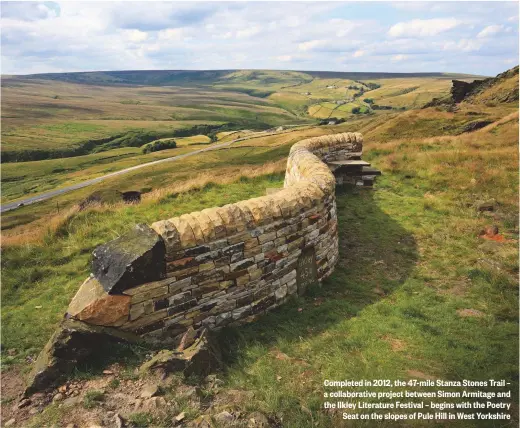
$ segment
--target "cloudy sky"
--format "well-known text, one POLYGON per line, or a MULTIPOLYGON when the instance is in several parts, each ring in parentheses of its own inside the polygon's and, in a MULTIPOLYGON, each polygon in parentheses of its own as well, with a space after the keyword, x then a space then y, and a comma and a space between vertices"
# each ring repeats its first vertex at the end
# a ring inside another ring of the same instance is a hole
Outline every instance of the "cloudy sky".
POLYGON ((252 68, 308 70, 414 72, 440 71, 493 75, 518 64, 518 2, 201 2, 1 2, 1 22, 2 74, 23 74, 49 72, 144 69, 219 69, 252 68))

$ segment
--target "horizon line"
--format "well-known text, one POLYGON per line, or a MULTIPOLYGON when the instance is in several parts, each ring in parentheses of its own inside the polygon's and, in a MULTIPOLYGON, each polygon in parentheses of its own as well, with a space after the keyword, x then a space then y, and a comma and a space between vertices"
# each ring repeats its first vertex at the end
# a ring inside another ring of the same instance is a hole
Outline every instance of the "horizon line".
POLYGON ((494 77, 486 75, 470 73, 438 71, 418 72, 411 71, 407 72, 387 71, 383 72, 379 71, 349 71, 327 70, 303 70, 287 69, 253 68, 224 68, 220 69, 123 69, 101 70, 68 71, 29 73, 2 73, 0 76, 30 76, 49 75, 70 74, 93 73, 128 72, 165 72, 169 71, 174 72, 219 72, 250 71, 268 71, 312 73, 337 73, 368 74, 393 74, 402 75, 413 74, 418 75, 422 74, 455 75, 462 75, 482 77, 494 77))

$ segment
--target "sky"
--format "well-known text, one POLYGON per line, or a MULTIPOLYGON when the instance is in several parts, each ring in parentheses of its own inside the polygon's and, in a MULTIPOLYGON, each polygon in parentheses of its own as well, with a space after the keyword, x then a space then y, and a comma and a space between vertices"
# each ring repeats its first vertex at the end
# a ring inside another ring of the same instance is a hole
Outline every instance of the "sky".
POLYGON ((206 2, 115 2, 1 2, 1 73, 6 74, 116 70, 188 69, 266 69, 389 72, 453 72, 493 76, 518 64, 519 6, 517 2, 206 2))

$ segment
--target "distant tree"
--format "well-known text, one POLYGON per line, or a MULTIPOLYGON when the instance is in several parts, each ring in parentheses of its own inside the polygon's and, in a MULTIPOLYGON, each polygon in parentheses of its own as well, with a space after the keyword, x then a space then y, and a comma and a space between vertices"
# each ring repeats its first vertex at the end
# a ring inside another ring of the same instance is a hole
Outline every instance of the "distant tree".
POLYGON ((377 89, 381 87, 382 86, 376 83, 375 83, 370 82, 365 85, 371 90, 377 89))
POLYGON ((177 147, 176 143, 173 139, 169 139, 171 140, 156 141, 146 144, 141 151, 145 154, 159 151, 167 149, 175 148, 177 147))
POLYGON ((372 104, 374 103, 374 99, 370 98, 365 98, 363 101, 368 104, 372 104))
POLYGON ((352 109, 352 113, 355 114, 359 114, 361 111, 360 107, 353 107, 352 109))

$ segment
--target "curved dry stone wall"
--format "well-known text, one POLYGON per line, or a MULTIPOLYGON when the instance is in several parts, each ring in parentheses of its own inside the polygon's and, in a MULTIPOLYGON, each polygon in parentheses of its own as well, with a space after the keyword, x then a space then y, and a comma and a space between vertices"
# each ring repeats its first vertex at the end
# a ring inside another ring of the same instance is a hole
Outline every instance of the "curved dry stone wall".
POLYGON ((292 146, 287 163, 284 188, 269 195, 219 207, 210 208, 146 225, 139 225, 122 237, 98 247, 93 253, 92 274, 82 285, 70 304, 66 315, 67 321, 76 320, 88 325, 137 336, 150 342, 177 346, 183 334, 191 327, 196 330, 206 327, 210 330, 253 321, 261 314, 284 303, 291 295, 303 293, 309 285, 321 281, 331 274, 338 259, 338 242, 335 191, 336 179, 331 170, 361 157, 363 137, 358 133, 342 133, 303 140, 292 146))

